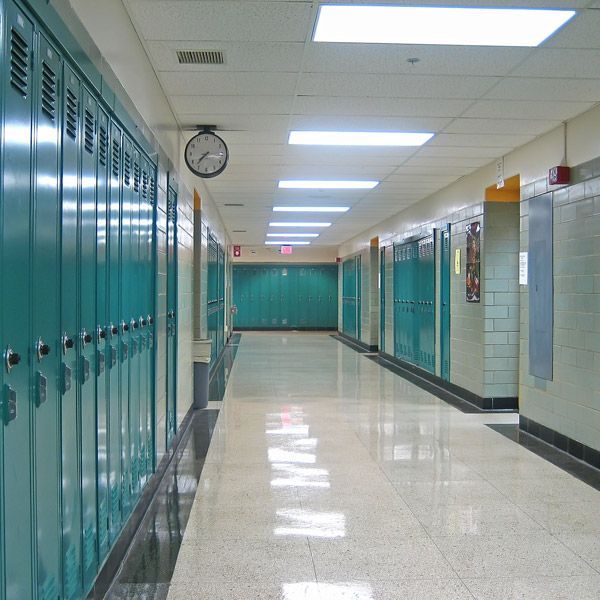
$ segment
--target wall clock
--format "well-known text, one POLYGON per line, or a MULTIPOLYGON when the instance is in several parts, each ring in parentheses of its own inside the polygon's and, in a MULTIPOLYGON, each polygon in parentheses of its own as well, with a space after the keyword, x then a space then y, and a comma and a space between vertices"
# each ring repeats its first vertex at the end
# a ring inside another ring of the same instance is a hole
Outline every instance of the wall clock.
POLYGON ((205 128, 190 139, 186 146, 185 153, 185 161, 189 169, 196 175, 202 178, 212 178, 217 176, 223 172, 227 166, 229 157, 227 145, 224 140, 208 128, 205 128))

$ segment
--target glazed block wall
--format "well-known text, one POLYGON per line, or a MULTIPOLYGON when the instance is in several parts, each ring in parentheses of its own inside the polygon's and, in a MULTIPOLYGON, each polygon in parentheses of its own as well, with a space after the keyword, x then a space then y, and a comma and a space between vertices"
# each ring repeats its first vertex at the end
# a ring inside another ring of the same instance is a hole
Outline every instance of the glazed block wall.
POLYGON ((518 397, 519 349, 519 312, 520 304, 518 279, 519 271, 519 203, 502 203, 486 202, 485 207, 485 262, 482 274, 484 292, 482 300, 484 304, 484 397, 518 397))
MULTIPOLYGON (((596 159, 572 170, 574 185, 553 191, 554 310, 553 381, 534 378, 529 373, 529 319, 527 286, 520 286, 520 411, 522 415, 596 450, 600 450, 600 159, 596 159)), ((527 252, 529 219, 528 200, 547 191, 547 180, 540 180, 522 188, 521 217, 521 250, 527 252)))

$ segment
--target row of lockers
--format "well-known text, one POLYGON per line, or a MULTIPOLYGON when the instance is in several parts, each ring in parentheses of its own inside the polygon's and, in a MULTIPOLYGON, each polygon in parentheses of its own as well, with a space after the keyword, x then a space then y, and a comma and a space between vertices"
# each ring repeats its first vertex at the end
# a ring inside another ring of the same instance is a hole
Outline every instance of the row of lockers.
POLYGON ((338 265, 282 264, 284 265, 237 265, 233 266, 233 301, 238 313, 234 316, 234 327, 242 329, 263 328, 269 329, 294 328, 317 329, 337 329, 338 283, 338 265))
MULTIPOLYGON (((2 133, 0 215, 0 345, 2 349, 0 451, 0 600, 84 598, 155 467, 155 280, 156 166, 118 121, 96 91, 30 12, 13 0, 2 3, 2 133)), ((171 188, 168 197, 168 298, 167 379, 169 440, 175 435, 176 345, 176 192, 171 188)))
POLYGON ((342 302, 342 329, 343 333, 360 341, 361 333, 361 293, 362 271, 361 255, 344 260, 342 266, 342 289, 343 293, 342 302))
POLYGON ((211 360, 214 365, 224 347, 225 341, 224 327, 225 325, 225 251, 218 241, 213 235, 209 235, 207 256, 208 260, 207 293, 207 322, 208 336, 211 340, 211 360))

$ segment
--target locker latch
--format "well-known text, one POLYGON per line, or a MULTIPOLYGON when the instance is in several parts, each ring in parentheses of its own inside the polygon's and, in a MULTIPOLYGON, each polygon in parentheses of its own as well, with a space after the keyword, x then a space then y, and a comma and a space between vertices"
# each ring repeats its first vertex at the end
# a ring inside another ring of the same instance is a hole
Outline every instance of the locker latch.
POLYGON ((123 361, 127 360, 129 352, 129 348, 127 343, 126 342, 122 342, 121 347, 122 352, 121 353, 122 357, 122 361, 123 361))
POLYGON ((38 407, 45 403, 47 399, 47 378, 40 372, 37 373, 36 392, 36 402, 38 407))
POLYGON ((123 333, 129 331, 129 324, 128 324, 124 321, 122 321, 121 324, 121 328, 123 333))
POLYGON ((109 327, 112 337, 118 335, 118 329, 115 325, 111 323, 111 324, 109 327))
POLYGON ((43 341, 41 337, 36 341, 36 352, 38 360, 39 361, 50 354, 50 346, 43 341))
POLYGON ((143 317, 141 316, 139 317, 139 321, 140 323, 142 328, 145 328, 147 324, 147 320, 143 317))
POLYGON ((103 352, 99 350, 98 355, 98 368, 97 370, 99 375, 105 372, 105 356, 103 352))
POLYGON ((21 360, 21 356, 18 353, 14 352, 12 348, 8 346, 5 351, 5 364, 6 370, 9 374, 13 367, 19 364, 21 360))
POLYGON ((111 359, 111 368, 115 366, 117 362, 117 351, 116 347, 112 346, 110 347, 111 359))
POLYGON ((105 329, 100 326, 98 326, 96 331, 97 337, 97 341, 99 342, 102 340, 106 339, 106 333, 105 329))
POLYGON ((81 332, 80 336, 82 347, 82 349, 86 347, 86 345, 90 344, 91 343, 93 339, 91 334, 89 334, 85 329, 81 332))
POLYGON ((3 392, 3 417, 5 425, 6 425, 17 418, 17 398, 16 391, 9 386, 5 384, 3 392))
POLYGON ((82 372, 81 374, 82 378, 82 382, 84 382, 88 381, 90 374, 90 361, 86 357, 82 357, 82 361, 81 366, 82 372))
POLYGON ((68 350, 73 348, 74 346, 74 342, 72 338, 71 338, 65 333, 62 337, 62 342, 63 354, 66 354, 68 350))
POLYGON ((71 389, 72 385, 72 371, 70 367, 63 363, 62 364, 62 388, 63 394, 67 393, 71 389))
POLYGON ((132 318, 130 323, 132 331, 133 329, 137 329, 139 328, 139 324, 136 320, 132 318))

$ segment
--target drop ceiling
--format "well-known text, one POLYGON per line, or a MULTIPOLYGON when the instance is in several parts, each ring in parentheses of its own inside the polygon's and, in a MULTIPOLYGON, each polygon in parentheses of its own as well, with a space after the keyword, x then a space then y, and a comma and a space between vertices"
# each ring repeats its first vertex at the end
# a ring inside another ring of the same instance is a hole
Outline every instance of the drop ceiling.
MULTIPOLYGON (((573 20, 538 48, 507 48, 313 43, 311 39, 319 3, 306 0, 123 0, 181 128, 186 129, 196 124, 216 124, 230 149, 230 165, 223 175, 205 183, 235 243, 251 245, 264 243, 273 205, 334 204, 352 206, 348 213, 328 217, 334 224, 312 244, 339 245, 355 235, 592 107, 600 100, 600 5, 597 1, 511 0, 388 2, 378 0, 377 4, 568 8, 579 11, 573 20), (286 142, 291 129, 432 131, 437 135, 422 148, 345 148, 290 146, 286 142), (382 183, 372 191, 278 190, 278 179, 379 179, 382 183), (178 63, 177 50, 223 51, 224 65, 187 65, 178 63)), ((333 3, 367 3, 345 0, 333 3)))

